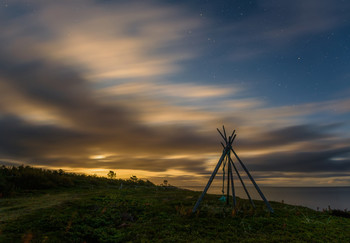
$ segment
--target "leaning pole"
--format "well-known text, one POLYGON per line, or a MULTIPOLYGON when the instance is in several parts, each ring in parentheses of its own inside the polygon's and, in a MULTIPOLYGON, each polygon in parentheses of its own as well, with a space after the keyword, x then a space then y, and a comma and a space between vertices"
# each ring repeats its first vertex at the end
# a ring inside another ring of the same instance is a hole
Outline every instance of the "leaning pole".
MULTIPOLYGON (((223 161, 227 158, 228 169, 227 180, 227 193, 226 204, 229 205, 230 190, 230 186, 231 186, 233 201, 233 207, 236 207, 236 201, 233 177, 235 171, 237 175, 251 204, 255 209, 255 205, 246 187, 240 174, 235 165, 233 160, 231 158, 231 150, 234 155, 243 169, 246 173, 270 212, 273 213, 274 211, 266 198, 252 176, 242 161, 234 150, 232 146, 233 141, 236 137, 235 130, 233 131, 231 136, 227 137, 224 125, 222 133, 218 128, 217 130, 224 141, 224 143, 221 143, 223 147, 223 151, 221 156, 202 193, 198 199, 192 211, 193 213, 196 212, 205 195, 210 187, 223 161)), ((223 175, 223 182, 225 179, 225 175, 223 175)), ((224 192, 224 182, 223 184, 223 194, 224 192)))

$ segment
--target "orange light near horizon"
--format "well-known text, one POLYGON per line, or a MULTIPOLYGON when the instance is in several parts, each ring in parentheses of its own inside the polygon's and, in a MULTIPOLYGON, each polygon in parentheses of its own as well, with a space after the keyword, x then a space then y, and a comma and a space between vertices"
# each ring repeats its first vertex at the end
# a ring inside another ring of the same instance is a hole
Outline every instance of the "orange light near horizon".
POLYGON ((107 156, 108 155, 104 155, 100 154, 102 155, 93 155, 89 157, 90 159, 97 160, 105 159, 107 156))

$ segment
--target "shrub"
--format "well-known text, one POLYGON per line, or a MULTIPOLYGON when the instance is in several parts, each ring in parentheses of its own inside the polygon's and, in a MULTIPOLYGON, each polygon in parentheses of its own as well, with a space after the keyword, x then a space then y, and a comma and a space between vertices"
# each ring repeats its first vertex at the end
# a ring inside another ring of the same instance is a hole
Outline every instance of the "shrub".
POLYGON ((108 175, 112 180, 102 177, 92 176, 83 174, 69 173, 65 172, 61 169, 57 170, 47 170, 40 168, 35 168, 22 165, 17 167, 15 166, 4 166, 3 164, 0 168, 0 196, 7 196, 19 191, 28 190, 54 189, 57 188, 66 188, 78 186, 102 186, 113 185, 118 186, 122 183, 126 185, 131 185, 154 186, 153 182, 141 180, 134 176, 127 180, 115 179, 116 174, 112 170, 108 175))

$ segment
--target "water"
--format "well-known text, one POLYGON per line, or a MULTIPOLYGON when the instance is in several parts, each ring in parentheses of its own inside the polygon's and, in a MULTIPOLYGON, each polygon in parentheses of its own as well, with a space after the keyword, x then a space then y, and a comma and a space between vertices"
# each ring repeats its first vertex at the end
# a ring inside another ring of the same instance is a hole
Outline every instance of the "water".
MULTIPOLYGON (((316 210, 318 209, 320 210, 325 209, 329 206, 333 209, 339 209, 343 210, 346 209, 350 210, 350 187, 260 187, 265 196, 269 201, 273 201, 282 202, 282 199, 286 204, 305 206, 316 210)), ((212 185, 208 191, 208 193, 213 194, 221 194, 221 186, 212 185)), ((256 191, 254 187, 247 187, 250 194, 253 199, 262 200, 259 195, 256 191)), ((235 187, 236 195, 241 198, 247 198, 247 197, 242 187, 235 187)), ((202 191, 204 188, 204 186, 181 186, 184 188, 196 191, 202 191)))

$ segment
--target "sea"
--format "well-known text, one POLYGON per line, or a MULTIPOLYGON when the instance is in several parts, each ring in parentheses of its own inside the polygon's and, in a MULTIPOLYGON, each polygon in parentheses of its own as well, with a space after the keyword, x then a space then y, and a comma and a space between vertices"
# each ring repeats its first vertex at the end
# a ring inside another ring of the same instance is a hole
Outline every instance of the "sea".
MULTIPOLYGON (((259 187, 269 202, 270 201, 283 202, 287 204, 302 206, 321 211, 328 208, 335 209, 346 210, 350 211, 350 187, 269 187, 259 187)), ((252 199, 262 200, 260 196, 253 186, 248 186, 247 189, 252 199)), ((220 186, 213 185, 209 188, 208 193, 222 195, 222 187, 220 186)), ((248 198, 244 191, 242 187, 235 187, 235 192, 237 197, 244 198, 248 198)), ((183 188, 192 190, 197 191, 203 191, 204 186, 180 186, 183 188)))

